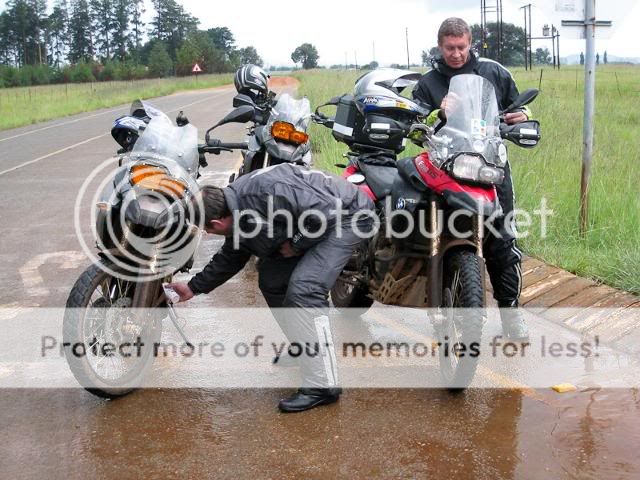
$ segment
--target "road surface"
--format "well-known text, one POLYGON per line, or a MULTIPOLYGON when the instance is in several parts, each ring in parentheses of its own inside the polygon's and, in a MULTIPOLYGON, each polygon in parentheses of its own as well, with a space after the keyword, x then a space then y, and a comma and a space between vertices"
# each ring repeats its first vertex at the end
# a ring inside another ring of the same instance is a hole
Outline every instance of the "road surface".
MULTIPOLYGON (((479 478, 639 478, 640 464, 636 453, 640 440, 640 395, 636 389, 610 387, 624 366, 609 364, 587 375, 581 362, 576 361, 575 376, 565 380, 582 385, 576 392, 559 394, 547 389, 529 388, 506 372, 493 370, 491 364, 479 370, 478 379, 490 388, 476 388, 457 394, 430 388, 348 388, 339 403, 293 416, 276 412, 277 401, 292 390, 285 388, 156 388, 140 390, 115 401, 102 400, 80 389, 5 389, 0 391, 0 478, 8 478, 214 478, 397 478, 436 477, 479 478)), ((0 213, 3 228, 0 243, 0 315, 15 322, 25 322, 37 309, 62 307, 74 281, 89 263, 77 240, 72 214, 80 185, 95 167, 114 154, 117 146, 108 133, 114 118, 127 112, 125 105, 0 133, 0 213)), ((175 94, 152 101, 173 118, 182 109, 201 133, 231 109, 231 87, 175 94)), ((400 337, 429 340, 429 326, 372 315, 333 326, 339 336, 355 331, 367 341, 379 341, 400 337)), ((209 296, 197 298, 192 305, 201 309, 223 306, 264 307, 264 303, 256 286, 256 274, 249 268, 209 296)), ((239 162, 236 154, 211 158, 203 180, 222 185, 239 162)), ((164 375, 189 378, 190 372, 181 371, 180 359, 164 359, 155 367, 164 375)), ((220 317, 209 328, 221 337, 242 331, 242 325, 220 317)), ((203 241, 196 268, 201 268, 221 243, 217 238, 203 241)), ((438 372, 435 361, 419 364, 415 360, 408 366, 424 369, 424 387, 437 380, 438 372)), ((258 380, 275 373, 266 351, 259 368, 242 374, 258 380)), ((244 127, 235 125, 220 130, 228 141, 241 141, 244 127)), ((27 366, 2 365, 0 378, 27 366)), ((539 335, 551 327, 532 321, 532 335, 539 335)), ((498 324, 488 324, 486 335, 500 334, 498 324)), ((401 377, 404 366, 391 366, 401 377)))

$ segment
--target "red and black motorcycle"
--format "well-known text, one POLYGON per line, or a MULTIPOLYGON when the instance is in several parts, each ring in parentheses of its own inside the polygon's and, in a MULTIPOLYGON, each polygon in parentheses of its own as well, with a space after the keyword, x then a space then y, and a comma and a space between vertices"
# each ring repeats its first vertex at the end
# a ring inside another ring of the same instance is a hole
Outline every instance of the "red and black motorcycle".
POLYGON ((374 71, 357 81, 355 97, 348 96, 329 102, 338 106, 336 117, 331 119, 317 111, 315 121, 334 129, 334 137, 350 145, 344 177, 361 188, 374 200, 381 220, 379 229, 366 246, 355 253, 331 291, 332 303, 339 308, 368 308, 376 301, 388 305, 428 308, 437 338, 441 372, 446 386, 455 389, 467 387, 472 380, 477 366, 486 304, 485 271, 483 256, 485 222, 502 214, 495 186, 503 181, 507 155, 503 137, 522 147, 534 147, 540 138, 538 121, 530 121, 510 126, 500 123, 500 116, 530 103, 538 95, 536 89, 525 92, 503 112, 499 111, 493 86, 484 78, 474 75, 459 75, 452 78, 445 121, 434 129, 416 121, 424 114, 420 106, 398 95, 420 75, 396 70, 395 77, 379 80, 382 73, 374 71), (395 160, 404 145, 397 140, 408 138, 427 149, 416 157, 395 160), (354 128, 350 132, 346 120, 353 119, 354 128), (355 105, 356 114, 344 107, 355 105), (345 140, 347 132, 353 135, 345 140))

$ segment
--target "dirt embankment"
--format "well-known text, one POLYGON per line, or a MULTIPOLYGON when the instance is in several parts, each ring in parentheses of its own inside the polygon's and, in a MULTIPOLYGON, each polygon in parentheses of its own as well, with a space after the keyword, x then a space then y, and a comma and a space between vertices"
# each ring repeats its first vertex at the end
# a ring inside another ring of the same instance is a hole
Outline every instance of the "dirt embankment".
POLYGON ((300 83, 298 80, 292 77, 280 76, 272 76, 269 81, 269 89, 278 91, 285 89, 297 89, 300 83))

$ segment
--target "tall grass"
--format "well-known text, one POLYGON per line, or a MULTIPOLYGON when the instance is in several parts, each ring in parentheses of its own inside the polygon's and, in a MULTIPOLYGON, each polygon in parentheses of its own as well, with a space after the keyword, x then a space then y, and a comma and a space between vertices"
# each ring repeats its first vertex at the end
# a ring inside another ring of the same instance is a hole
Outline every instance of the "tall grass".
MULTIPOLYGON (((580 275, 593 278, 616 287, 640 294, 640 132, 640 68, 629 66, 599 66, 597 71, 596 136, 590 191, 589 230, 583 238, 578 233, 578 222, 582 153, 583 69, 577 67, 564 67, 559 71, 544 69, 540 86, 540 70, 528 71, 514 69, 513 74, 521 90, 541 87, 541 94, 531 107, 535 118, 541 122, 543 139, 537 148, 526 150, 513 146, 509 148, 518 207, 532 213, 538 208, 543 197, 555 214, 549 219, 546 236, 541 235, 540 216, 534 216, 529 236, 519 240, 521 246, 527 253, 580 275)), ((295 75, 301 82, 299 92, 308 96, 312 105, 317 106, 338 94, 350 92, 359 73, 312 71, 295 75)), ((336 142, 327 128, 313 125, 310 132, 313 143, 315 164, 320 168, 339 173, 334 164, 344 162, 341 157, 347 147, 336 142)), ((413 155, 418 150, 411 148, 404 153, 413 155)))
POLYGON ((83 83, 0 89, 0 130, 18 127, 55 118, 131 102, 137 98, 148 98, 167 95, 178 91, 212 87, 232 83, 233 74, 211 74, 207 75, 199 75, 197 79, 192 76, 142 80, 83 83))

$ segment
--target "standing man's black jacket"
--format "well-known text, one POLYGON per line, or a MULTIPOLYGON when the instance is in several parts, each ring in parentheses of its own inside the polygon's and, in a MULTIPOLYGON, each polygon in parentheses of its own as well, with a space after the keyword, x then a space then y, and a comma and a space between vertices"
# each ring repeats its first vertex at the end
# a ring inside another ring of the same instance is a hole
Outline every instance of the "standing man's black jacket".
POLYGON ((483 77, 490 81, 495 89, 499 109, 504 109, 512 103, 519 94, 518 90, 510 72, 500 64, 492 60, 477 57, 471 50, 467 63, 459 69, 453 69, 447 66, 442 57, 433 57, 432 62, 432 69, 423 75, 413 91, 413 98, 419 101, 432 111, 440 108, 443 98, 447 95, 451 77, 461 74, 475 74, 483 77))

